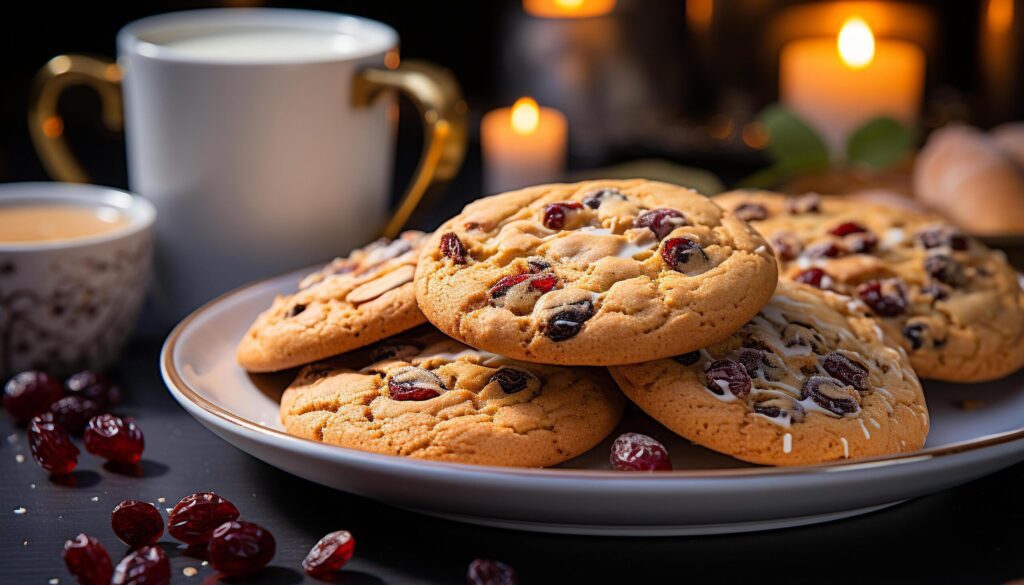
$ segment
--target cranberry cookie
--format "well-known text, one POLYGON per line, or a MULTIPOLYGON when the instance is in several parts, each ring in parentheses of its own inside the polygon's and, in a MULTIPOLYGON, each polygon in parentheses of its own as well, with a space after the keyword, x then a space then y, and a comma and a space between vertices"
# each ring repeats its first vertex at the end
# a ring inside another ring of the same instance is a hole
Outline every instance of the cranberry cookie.
POLYGON ((821 198, 811 195, 794 198, 772 193, 735 192, 716 197, 716 202, 748 220, 769 239, 780 262, 781 277, 863 299, 886 330, 908 352, 912 364, 920 377, 959 382, 976 382, 1000 378, 1024 367, 1024 294, 1018 276, 1001 252, 993 251, 934 216, 832 196, 821 198))
POLYGON ((365 451, 453 462, 506 466, 539 467, 554 465, 584 453, 609 435, 620 419, 625 401, 605 371, 591 368, 571 368, 519 362, 471 349, 434 331, 428 335, 406 340, 389 340, 367 352, 377 361, 358 370, 348 369, 354 362, 349 356, 304 368, 282 397, 280 415, 289 434, 365 451))
POLYGON ((664 183, 633 180, 543 185, 481 199, 467 206, 462 213, 445 223, 426 244, 417 269, 416 292, 421 311, 442 331, 474 347, 531 362, 574 365, 610 365, 640 362, 696 349, 723 338, 747 321, 769 299, 777 281, 777 268, 767 243, 749 226, 696 192, 664 183))
POLYGON ((639 407, 672 430, 693 442, 746 461, 774 465, 808 464, 913 451, 923 446, 930 425, 922 389, 903 349, 893 348, 862 302, 800 284, 781 282, 775 296, 754 318, 726 340, 696 351, 649 363, 609 368, 625 394, 639 407))
POLYGON ((380 240, 355 251, 347 258, 337 258, 322 269, 302 279, 297 293, 277 297, 270 308, 259 316, 242 339, 237 350, 237 362, 249 372, 277 371, 308 363, 367 345, 425 322, 425 318, 416 305, 413 278, 419 252, 428 235, 421 232, 407 231, 394 241, 380 240))

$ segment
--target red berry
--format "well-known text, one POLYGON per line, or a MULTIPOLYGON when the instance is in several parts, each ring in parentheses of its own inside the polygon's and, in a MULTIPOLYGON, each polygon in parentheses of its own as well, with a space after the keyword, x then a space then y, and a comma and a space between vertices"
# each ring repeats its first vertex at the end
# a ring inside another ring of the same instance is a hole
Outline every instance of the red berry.
POLYGON ((835 243, 826 241, 809 247, 804 250, 803 255, 809 258, 834 258, 846 255, 846 251, 835 243))
POLYGON ((193 493, 180 500, 170 513, 168 519, 168 533, 175 538, 189 545, 208 543, 214 530, 220 525, 238 518, 239 512, 235 505, 226 499, 212 492, 193 493))
POLYGON ((659 240, 662 239, 670 233, 677 227, 686 224, 685 217, 682 213, 672 209, 656 209, 643 212, 635 218, 633 225, 636 227, 646 227, 652 230, 659 240))
POLYGON ((71 395, 54 402, 49 408, 57 423, 69 433, 81 436, 89 420, 100 413, 100 406, 92 400, 76 395, 71 395))
POLYGON ((549 204, 544 207, 544 212, 543 225, 550 229, 561 230, 564 226, 567 211, 577 210, 582 208, 582 204, 578 202, 557 202, 549 204))
POLYGON ((66 541, 64 545, 62 556, 68 570, 77 580, 80 585, 109 585, 113 571, 113 567, 109 554, 98 540, 81 533, 73 539, 66 541))
POLYGON ((49 410, 51 404, 63 397, 63 391, 58 381, 43 372, 34 370, 19 373, 9 380, 4 387, 3 400, 4 407, 18 423, 28 422, 31 418, 49 410))
POLYGON ((144 437, 141 431, 131 419, 124 419, 108 414, 104 414, 91 418, 84 433, 84 441, 85 447, 88 452, 113 462, 130 464, 137 463, 141 458, 144 447, 144 437))
POLYGON ((102 409, 106 410, 120 403, 122 395, 119 387, 103 374, 89 370, 85 370, 74 374, 65 381, 64 387, 67 394, 71 396, 79 396, 92 400, 102 409))
POLYGON ((275 541, 271 533, 259 525, 250 522, 230 521, 222 524, 214 531, 208 547, 209 561, 216 570, 225 575, 233 576, 255 572, 268 564, 275 554, 276 546, 275 541))
POLYGON ((754 221, 763 220, 768 217, 768 210, 762 205, 754 203, 742 203, 733 210, 734 215, 738 218, 744 221, 754 221))
POLYGON ((458 236, 453 232, 447 232, 441 236, 439 249, 442 255, 451 259, 458 264, 466 264, 466 251, 464 246, 458 236))
POLYGON ((157 509, 151 504, 137 500, 126 500, 117 505, 112 511, 111 520, 112 529, 121 541, 132 547, 156 544, 163 533, 164 525, 162 517, 157 509))
POLYGON ((907 302, 902 285, 897 279, 868 281, 857 288, 857 295, 878 315, 884 317, 891 317, 903 314, 907 306, 907 302))
POLYGON ((502 297, 514 286, 532 278, 534 275, 530 273, 521 273, 523 274, 508 275, 501 278, 488 290, 488 297, 492 300, 502 297))
POLYGON ((752 383, 745 367, 734 360, 724 359, 714 361, 707 365, 705 371, 707 380, 706 387, 715 394, 724 396, 726 388, 735 396, 742 397, 749 393, 752 383))
POLYGON ((812 193, 808 193, 803 195, 792 197, 788 202, 788 211, 792 214, 814 213, 820 211, 821 199, 817 194, 812 193))
POLYGON ((664 262, 673 269, 681 272, 687 269, 698 270, 709 263, 710 259, 698 243, 690 239, 681 237, 665 240, 660 253, 664 262))
POLYGON ((469 564, 467 575, 467 583, 470 585, 518 585, 518 578, 516 572, 510 565, 499 561, 484 559, 475 559, 469 564))
POLYGON ((615 440, 611 449, 610 462, 615 469, 626 471, 644 471, 673 470, 666 448, 658 441, 646 435, 635 433, 624 433, 615 440))
POLYGON ((156 546, 144 546, 130 553, 119 563, 115 569, 111 585, 169 585, 171 579, 169 562, 163 550, 156 546))
POLYGON ((868 231, 865 227, 855 222, 845 222, 829 230, 829 233, 838 237, 842 237, 850 234, 859 233, 864 233, 868 231))
POLYGON ((556 276, 552 274, 542 274, 532 279, 529 286, 544 293, 551 291, 556 285, 558 281, 556 276))
POLYGON ((28 426, 28 439, 31 454, 37 463, 46 470, 57 475, 68 474, 76 468, 79 449, 72 443, 68 434, 55 422, 51 413, 45 413, 32 419, 28 426))
POLYGON ((799 273, 794 276, 793 281, 810 285, 820 289, 826 289, 830 286, 831 280, 829 276, 823 269, 816 268, 810 268, 799 273))
POLYGON ((312 548, 301 564, 308 575, 314 578, 326 581, 337 582, 342 578, 341 570, 353 556, 356 541, 348 531, 335 531, 324 536, 312 548))

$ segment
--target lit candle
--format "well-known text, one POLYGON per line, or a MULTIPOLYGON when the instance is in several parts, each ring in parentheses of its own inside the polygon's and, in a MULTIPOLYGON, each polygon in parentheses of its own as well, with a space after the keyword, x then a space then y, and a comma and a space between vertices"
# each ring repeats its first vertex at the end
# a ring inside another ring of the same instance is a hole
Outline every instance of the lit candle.
POLYGON ((785 45, 780 56, 780 93, 782 102, 812 126, 823 138, 834 156, 843 154, 850 134, 871 118, 888 115, 909 125, 916 124, 923 92, 925 61, 923 49, 909 42, 893 40, 877 40, 864 20, 854 17, 845 21, 837 39, 813 39, 793 41, 785 45))
POLYGON ((567 122, 563 113, 551 108, 542 108, 531 98, 525 97, 516 101, 512 108, 499 108, 484 115, 481 125, 481 140, 483 149, 485 189, 489 194, 536 184, 560 180, 565 169, 567 134, 567 122))
POLYGON ((547 18, 581 18, 599 16, 611 13, 616 4, 615 0, 523 0, 524 11, 533 16, 547 18))

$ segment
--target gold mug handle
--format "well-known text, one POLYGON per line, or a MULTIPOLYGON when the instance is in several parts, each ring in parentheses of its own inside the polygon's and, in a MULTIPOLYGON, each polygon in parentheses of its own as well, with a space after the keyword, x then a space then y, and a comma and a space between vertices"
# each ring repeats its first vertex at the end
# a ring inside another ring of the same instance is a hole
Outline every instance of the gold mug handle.
MULTIPOLYGON (((430 188, 442 188, 456 175, 463 161, 468 140, 467 125, 467 107, 454 76, 447 70, 423 61, 409 61, 393 69, 362 69, 353 81, 351 102, 354 107, 368 107, 384 90, 395 89, 407 96, 417 106, 424 128, 424 144, 421 157, 411 183, 401 201, 382 231, 384 237, 395 238, 430 188)), ((63 137, 63 122, 57 111, 58 100, 66 87, 82 84, 92 86, 101 96, 103 122, 115 132, 123 127, 120 85, 121 73, 116 64, 110 61, 83 55, 61 55, 50 60, 37 74, 33 87, 28 121, 32 140, 46 170, 54 179, 66 182, 91 182, 89 177, 75 158, 63 137)))

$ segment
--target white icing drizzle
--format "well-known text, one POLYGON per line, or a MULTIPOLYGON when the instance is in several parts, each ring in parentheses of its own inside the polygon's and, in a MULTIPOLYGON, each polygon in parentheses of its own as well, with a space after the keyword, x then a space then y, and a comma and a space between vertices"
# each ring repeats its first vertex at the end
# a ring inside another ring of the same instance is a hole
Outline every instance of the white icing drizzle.
POLYGON ((765 246, 763 245, 759 245, 754 251, 754 253, 759 254, 765 253, 767 250, 765 246))
POLYGON ((813 263, 811 259, 803 256, 797 259, 797 266, 802 269, 806 269, 812 267, 813 263))
POLYGON ((844 454, 844 458, 849 458, 849 445, 847 439, 844 437, 840 437, 840 442, 842 443, 843 447, 844 454))
POLYGON ((792 453, 792 435, 789 433, 785 433, 783 437, 783 452, 787 454, 792 453))
POLYGON ((904 230, 900 228, 890 228, 883 237, 883 245, 892 247, 903 243, 905 236, 904 230))
POLYGON ((866 439, 870 440, 871 439, 871 435, 869 431, 865 425, 862 419, 858 418, 858 422, 861 428, 866 439))
MULTIPOLYGON (((814 402, 812 398, 808 397, 799 401, 800 406, 804 408, 805 412, 818 412, 834 418, 843 418, 843 416, 837 414, 820 406, 814 402)), ((856 416, 861 411, 859 410, 846 416, 856 416)))
POLYGON ((637 254, 648 251, 658 243, 654 240, 646 245, 633 243, 628 241, 621 242, 620 248, 616 255, 617 257, 624 258, 631 258, 637 254))
POLYGON ((772 423, 785 428, 791 428, 791 417, 789 416, 770 417, 760 413, 756 412, 752 412, 751 414, 765 419, 772 423))
POLYGON ((880 429, 881 427, 880 423, 873 418, 869 418, 869 422, 877 429, 880 429))
POLYGON ((584 226, 577 231, 596 235, 612 235, 612 230, 608 228, 601 228, 590 226, 584 226))

